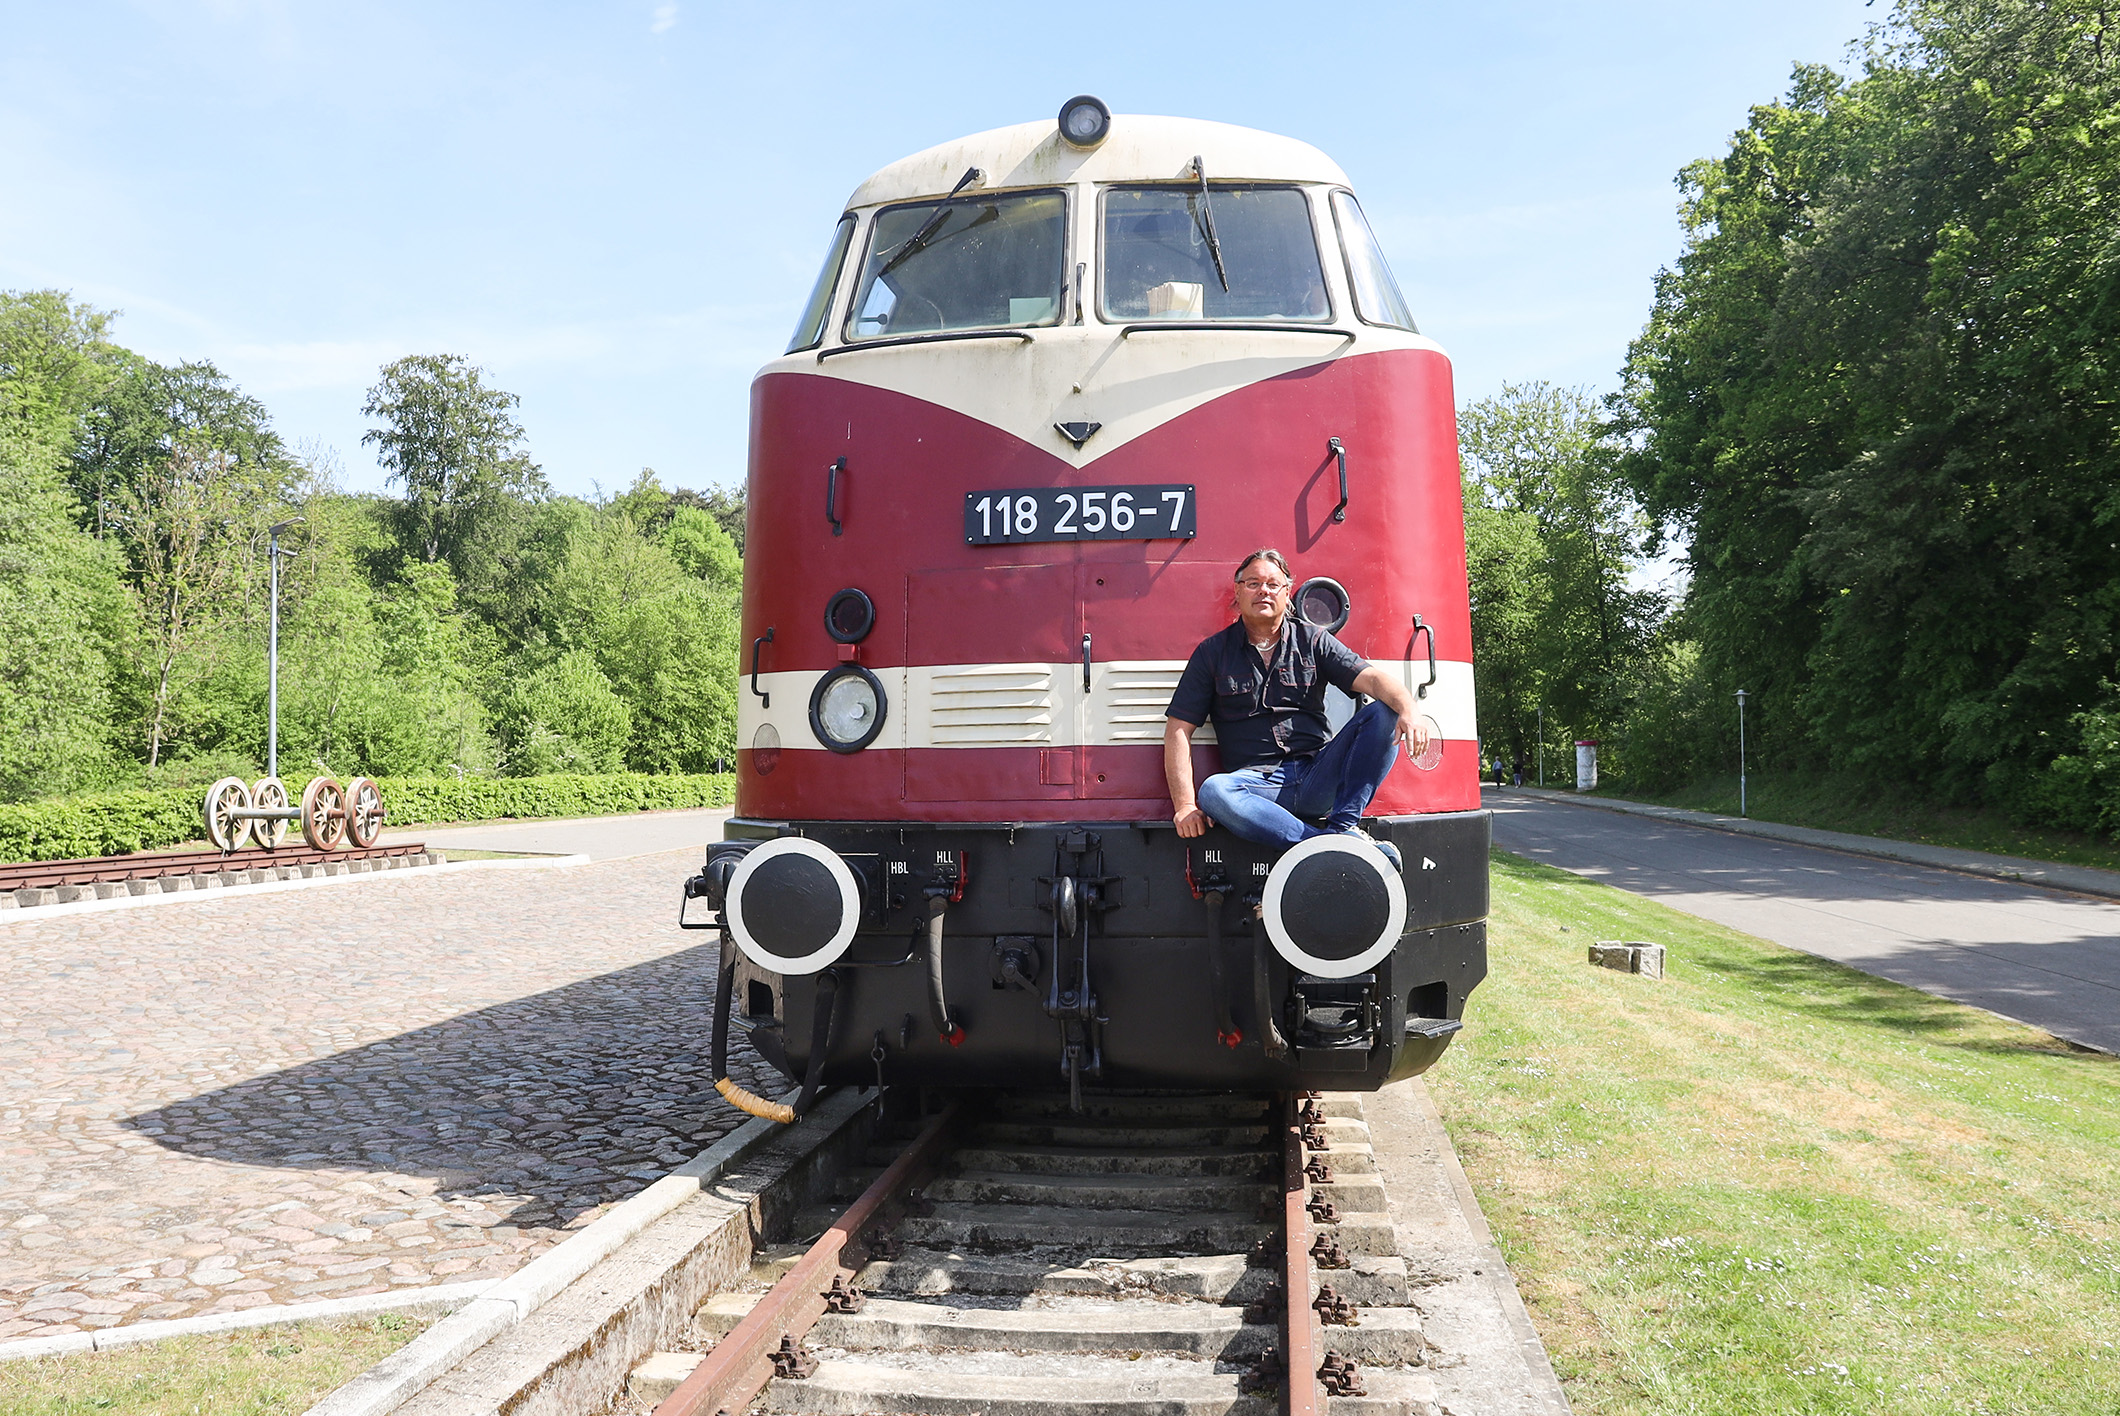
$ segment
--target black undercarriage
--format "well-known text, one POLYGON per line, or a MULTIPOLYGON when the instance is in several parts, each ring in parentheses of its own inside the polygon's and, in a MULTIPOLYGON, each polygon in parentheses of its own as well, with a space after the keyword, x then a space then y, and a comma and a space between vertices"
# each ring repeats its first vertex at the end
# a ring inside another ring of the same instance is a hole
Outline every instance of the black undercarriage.
POLYGON ((1066 1090, 1080 1087, 1369 1090, 1431 1067, 1459 1027, 1467 995, 1486 975, 1489 817, 1478 812, 1368 819, 1363 826, 1401 851, 1408 914, 1396 946, 1372 968, 1350 978, 1319 978, 1294 970, 1273 948, 1257 909, 1277 851, 1218 831, 1183 841, 1169 824, 995 825, 732 821, 694 892, 721 906, 715 863, 775 837, 799 834, 833 850, 855 871, 863 912, 852 945, 822 973, 792 977, 759 969, 724 935, 726 1004, 759 1053, 792 1079, 843 1084, 890 1082, 1066 1090), (940 915, 939 988, 930 981, 934 923, 940 915))

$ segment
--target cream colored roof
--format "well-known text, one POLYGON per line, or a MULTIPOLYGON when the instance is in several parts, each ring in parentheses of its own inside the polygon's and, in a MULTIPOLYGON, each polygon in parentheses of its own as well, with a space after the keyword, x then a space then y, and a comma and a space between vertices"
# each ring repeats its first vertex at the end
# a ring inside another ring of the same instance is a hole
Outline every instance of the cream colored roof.
POLYGON ((1106 141, 1090 151, 1075 148, 1060 140, 1056 120, 1014 125, 958 139, 899 160, 874 174, 857 188, 846 205, 853 208, 947 193, 970 166, 984 169, 984 189, 1090 182, 1170 180, 1190 176, 1193 157, 1200 156, 1211 180, 1266 180, 1346 184, 1345 173, 1318 149, 1297 140, 1242 127, 1200 120, 1114 114, 1106 141))

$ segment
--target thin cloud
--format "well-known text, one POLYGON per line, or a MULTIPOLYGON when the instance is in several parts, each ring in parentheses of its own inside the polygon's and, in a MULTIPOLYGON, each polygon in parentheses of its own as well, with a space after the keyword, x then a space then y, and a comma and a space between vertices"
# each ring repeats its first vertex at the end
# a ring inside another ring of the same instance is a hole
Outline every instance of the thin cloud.
POLYGON ((660 34, 667 32, 677 24, 679 16, 679 5, 675 3, 663 3, 655 8, 651 25, 651 33, 660 34))

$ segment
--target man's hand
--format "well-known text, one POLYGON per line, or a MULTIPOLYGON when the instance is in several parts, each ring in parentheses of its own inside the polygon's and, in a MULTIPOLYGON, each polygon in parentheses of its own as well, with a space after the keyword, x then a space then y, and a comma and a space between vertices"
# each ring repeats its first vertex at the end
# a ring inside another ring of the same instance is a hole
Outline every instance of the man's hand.
POLYGON ((1418 759, 1427 751, 1431 738, 1428 724, 1424 717, 1414 714, 1410 709, 1400 713, 1397 722, 1396 734, 1397 740, 1405 744, 1409 759, 1418 759))
POLYGON ((1174 821, 1179 835, 1184 838, 1192 838, 1201 836, 1215 824, 1196 804, 1178 809, 1174 814, 1174 821))

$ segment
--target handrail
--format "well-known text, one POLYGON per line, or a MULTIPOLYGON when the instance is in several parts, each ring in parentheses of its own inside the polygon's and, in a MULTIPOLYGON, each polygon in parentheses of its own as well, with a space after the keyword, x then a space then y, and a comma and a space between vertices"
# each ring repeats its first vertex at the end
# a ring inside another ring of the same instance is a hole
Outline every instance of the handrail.
POLYGON ((1350 341, 1357 337, 1355 331, 1327 325, 1221 321, 1203 319, 1128 323, 1120 327, 1120 337, 1124 339, 1137 332, 1217 330, 1311 334, 1324 334, 1350 341))
POLYGON ((750 678, 750 691, 762 700, 762 707, 770 709, 770 693, 759 688, 760 658, 763 644, 774 641, 774 628, 769 626, 765 633, 754 640, 753 655, 750 678))
POLYGON ((846 468, 847 458, 841 457, 829 464, 825 506, 825 515, 832 528, 832 533, 835 537, 843 534, 843 522, 836 512, 838 478, 846 468))
POLYGON ((1340 437, 1333 436, 1328 438, 1328 454, 1337 460, 1339 491, 1339 500, 1332 513, 1332 522, 1344 524, 1349 500, 1346 451, 1340 437))
POLYGON ((828 347, 819 351, 816 356, 818 362, 837 355, 866 350, 963 339, 1011 338, 1027 343, 1035 343, 1033 336, 1025 330, 1010 329, 1006 330, 982 330, 950 331, 874 339, 828 347))

